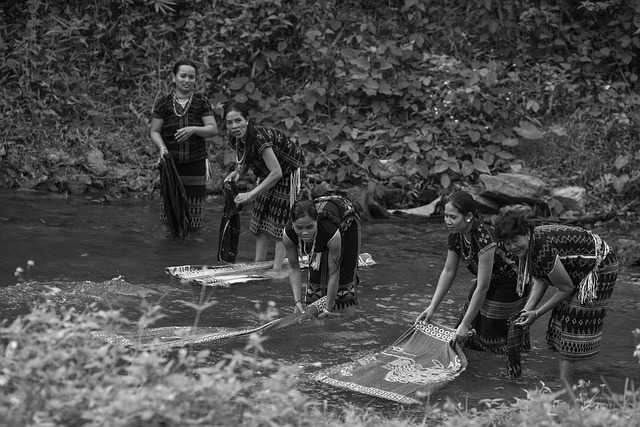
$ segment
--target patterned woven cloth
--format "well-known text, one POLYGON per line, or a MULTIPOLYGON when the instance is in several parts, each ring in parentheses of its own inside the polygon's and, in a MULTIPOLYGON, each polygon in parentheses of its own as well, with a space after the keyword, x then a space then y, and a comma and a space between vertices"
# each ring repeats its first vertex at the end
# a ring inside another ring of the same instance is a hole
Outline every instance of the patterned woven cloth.
POLYGON ((380 351, 353 361, 321 371, 315 376, 316 380, 334 386, 406 404, 420 404, 429 395, 457 377, 467 367, 467 360, 459 346, 450 344, 455 336, 455 330, 432 322, 427 323, 419 322, 407 331, 392 345, 380 351))
POLYGON ((326 297, 308 306, 305 313, 294 313, 259 326, 234 328, 220 327, 192 327, 176 326, 144 329, 140 330, 112 332, 100 330, 92 331, 92 336, 118 346, 134 347, 139 350, 166 350, 217 341, 230 338, 248 335, 253 333, 271 331, 291 326, 317 315, 325 307, 326 297))
MULTIPOLYGON (((194 265, 172 266, 164 268, 166 273, 180 279, 185 282, 217 287, 227 287, 233 284, 265 279, 268 278, 256 273, 267 270, 273 267, 273 261, 260 261, 259 262, 228 264, 217 265, 213 266, 203 265, 194 265)), ((359 268, 365 268, 376 264, 370 254, 366 253, 360 253, 358 260, 358 264, 359 268)), ((300 266, 303 268, 308 268, 308 259, 300 259, 300 266)))

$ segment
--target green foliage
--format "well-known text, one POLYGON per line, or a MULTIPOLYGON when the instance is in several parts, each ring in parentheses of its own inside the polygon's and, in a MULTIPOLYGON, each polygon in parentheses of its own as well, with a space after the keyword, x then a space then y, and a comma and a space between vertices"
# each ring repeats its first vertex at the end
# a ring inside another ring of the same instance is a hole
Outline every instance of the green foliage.
MULTIPOLYGON (((414 420, 401 414, 390 417, 367 410, 348 407, 336 412, 300 393, 296 387, 297 369, 287 366, 277 366, 272 360, 259 358, 262 338, 256 335, 250 338, 244 352, 237 351, 218 360, 211 360, 208 350, 183 348, 174 352, 138 351, 104 343, 90 335, 93 330, 116 330, 131 323, 115 311, 101 311, 92 306, 80 314, 74 309, 58 311, 54 306, 44 305, 0 327, 0 418, 6 426, 152 426, 156 425, 171 426, 348 426, 352 427, 492 425, 513 426, 546 425, 569 426, 576 425, 613 427, 637 424, 640 420, 638 408, 640 393, 630 388, 624 395, 598 399, 604 389, 581 383, 566 391, 553 391, 547 387, 529 392, 528 398, 508 404, 500 400, 485 400, 480 408, 464 408, 450 401, 442 406, 427 404, 424 408, 424 420, 414 420), (571 406, 559 397, 565 393, 570 394, 571 406)), ((159 315, 158 307, 148 306, 138 325, 145 328, 159 315)))
MULTIPOLYGON (((640 6, 635 0, 520 2, 484 0, 428 2, 414 0, 368 1, 231 0, 223 2, 106 0, 97 2, 24 0, 3 5, 0 27, 1 123, 7 135, 0 142, 1 183, 8 187, 22 186, 59 191, 152 194, 155 187, 155 152, 146 135, 150 112, 157 97, 170 90, 169 75, 173 61, 184 56, 199 62, 199 84, 214 105, 233 100, 250 103, 257 121, 293 132, 309 152, 309 173, 320 190, 365 185, 378 198, 393 206, 423 203, 426 195, 448 190, 454 185, 476 182, 479 174, 542 168, 552 172, 550 178, 585 186, 603 198, 613 189, 620 204, 638 196, 638 149, 626 143, 635 140, 640 128, 637 94, 640 39, 640 6), (101 150, 110 173, 100 173, 87 166, 86 150, 101 150), (548 145, 586 148, 584 152, 569 151, 569 166, 565 157, 549 156, 548 145), (616 144, 622 151, 595 165, 590 160, 616 144), (398 188, 400 199, 389 197, 398 188)), ((211 140, 211 157, 221 178, 233 163, 233 157, 220 135, 211 140)))

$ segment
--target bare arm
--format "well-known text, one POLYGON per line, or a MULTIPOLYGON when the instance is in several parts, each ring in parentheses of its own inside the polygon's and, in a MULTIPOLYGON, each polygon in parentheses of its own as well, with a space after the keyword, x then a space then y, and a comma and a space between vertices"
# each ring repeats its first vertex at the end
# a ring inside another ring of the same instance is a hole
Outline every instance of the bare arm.
POLYGON ((252 200, 256 196, 274 186, 278 180, 282 178, 283 173, 278 160, 272 148, 268 146, 262 153, 262 157, 269 171, 269 173, 265 179, 255 188, 249 192, 245 193, 240 193, 236 196, 235 201, 237 204, 242 203, 246 203, 252 200))
POLYGON ((327 289, 326 306, 329 311, 332 310, 339 287, 340 267, 341 245, 341 234, 338 229, 336 232, 327 244, 328 250, 328 272, 327 289))
POLYGON ((457 270, 459 262, 459 256, 456 252, 449 250, 447 256, 443 269, 439 277, 438 283, 430 304, 417 318, 416 322, 424 319, 427 323, 435 312, 437 308, 448 292, 457 274, 457 270))
MULTIPOLYGON (((521 321, 517 324, 521 326, 527 326, 533 324, 538 317, 553 309, 569 297, 574 292, 574 286, 572 281, 563 264, 558 256, 556 256, 554 267, 548 275, 549 280, 553 286, 558 288, 554 295, 539 308, 535 310, 534 309, 544 293, 536 300, 532 300, 533 294, 537 283, 534 281, 534 289, 525 307, 526 311, 521 314, 521 321)), ((544 286, 545 291, 548 285, 544 282, 540 287, 544 286)))
POLYGON ((161 135, 162 125, 163 127, 164 120, 159 118, 153 118, 150 125, 150 137, 153 143, 157 146, 160 151, 159 157, 161 158, 168 152, 164 141, 161 135))

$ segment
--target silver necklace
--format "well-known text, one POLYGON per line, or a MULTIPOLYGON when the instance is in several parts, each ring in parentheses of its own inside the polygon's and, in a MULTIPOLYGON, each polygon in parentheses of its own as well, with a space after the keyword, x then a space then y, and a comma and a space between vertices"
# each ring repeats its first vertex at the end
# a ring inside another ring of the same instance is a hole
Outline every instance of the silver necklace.
POLYGON ((238 138, 236 142, 236 152, 237 166, 239 167, 243 165, 246 157, 247 152, 246 147, 246 143, 242 152, 242 157, 240 157, 239 152, 239 147, 241 142, 245 142, 242 139, 238 138))
POLYGON ((175 115, 180 118, 184 116, 187 112, 191 104, 192 96, 193 98, 193 93, 190 94, 189 98, 185 101, 181 102, 177 97, 176 93, 174 91, 173 104, 173 110, 175 115), (177 105, 179 105, 182 112, 180 113, 179 114, 177 105))

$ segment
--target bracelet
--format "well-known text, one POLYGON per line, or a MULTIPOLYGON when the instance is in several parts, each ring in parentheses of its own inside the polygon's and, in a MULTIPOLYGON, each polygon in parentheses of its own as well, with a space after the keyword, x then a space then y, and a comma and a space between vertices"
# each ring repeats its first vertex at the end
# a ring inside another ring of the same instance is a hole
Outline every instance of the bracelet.
POLYGON ((303 300, 301 299, 299 299, 294 302, 294 306, 298 304, 299 303, 303 303, 303 300))

